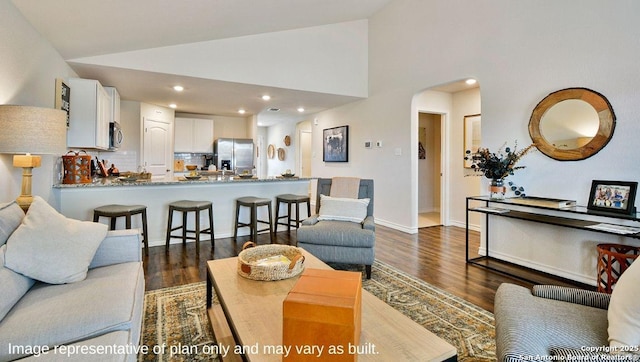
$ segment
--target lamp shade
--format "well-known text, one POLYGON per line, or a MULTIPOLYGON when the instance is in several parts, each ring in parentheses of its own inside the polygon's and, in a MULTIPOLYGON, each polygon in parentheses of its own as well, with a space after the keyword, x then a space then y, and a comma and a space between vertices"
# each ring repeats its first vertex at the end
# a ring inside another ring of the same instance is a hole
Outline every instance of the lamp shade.
POLYGON ((66 112, 57 109, 12 105, 0 105, 0 153, 18 154, 22 153, 45 154, 64 154, 66 150, 66 112))

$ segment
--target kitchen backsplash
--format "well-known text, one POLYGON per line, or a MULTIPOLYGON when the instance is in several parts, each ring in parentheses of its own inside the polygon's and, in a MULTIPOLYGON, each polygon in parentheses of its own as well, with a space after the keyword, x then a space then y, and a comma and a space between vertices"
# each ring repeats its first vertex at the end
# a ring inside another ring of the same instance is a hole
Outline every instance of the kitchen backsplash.
POLYGON ((197 165, 199 169, 205 165, 204 157, 205 155, 212 156, 212 153, 174 153, 174 160, 184 160, 184 165, 197 165))

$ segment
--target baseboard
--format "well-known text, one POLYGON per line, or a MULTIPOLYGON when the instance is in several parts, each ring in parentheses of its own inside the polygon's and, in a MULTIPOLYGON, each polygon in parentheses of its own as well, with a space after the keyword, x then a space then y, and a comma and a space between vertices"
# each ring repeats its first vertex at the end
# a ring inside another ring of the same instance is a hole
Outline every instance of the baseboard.
MULTIPOLYGON (((466 227, 466 223, 462 222, 454 221, 450 221, 448 226, 453 226, 465 229, 466 227)), ((480 232, 481 230, 481 226, 479 225, 469 225, 469 230, 480 232)))
POLYGON ((406 233, 410 234, 414 234, 418 233, 418 228, 416 227, 414 228, 408 227, 398 224, 391 222, 378 218, 376 218, 374 223, 387 227, 406 233))
MULTIPOLYGON (((593 275, 586 275, 573 272, 542 264, 503 253, 492 251, 490 256, 515 264, 553 275, 585 284, 595 286, 597 285, 593 275)), ((480 247, 478 251, 479 255, 486 255, 486 250, 484 247, 480 247)))

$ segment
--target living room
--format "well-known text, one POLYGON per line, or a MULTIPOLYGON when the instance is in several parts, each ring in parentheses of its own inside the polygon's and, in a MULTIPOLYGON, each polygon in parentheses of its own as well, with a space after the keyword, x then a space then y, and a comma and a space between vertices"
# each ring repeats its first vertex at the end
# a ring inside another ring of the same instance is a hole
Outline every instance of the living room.
MULTIPOLYGON (((640 51, 636 38, 639 28, 635 18, 640 6, 637 2, 571 1, 496 1, 482 3, 467 1, 418 1, 396 0, 388 2, 366 19, 367 55, 366 95, 357 101, 312 115, 321 125, 318 129, 349 125, 352 143, 348 163, 338 165, 323 162, 319 156, 312 160, 312 177, 355 176, 376 181, 376 219, 381 225, 410 234, 417 233, 418 193, 418 147, 418 111, 441 111, 417 107, 415 98, 426 90, 461 79, 476 78, 480 86, 482 124, 482 146, 498 150, 504 143, 525 147, 531 143, 527 125, 536 104, 551 92, 572 87, 590 88, 606 96, 615 112, 616 125, 612 139, 598 154, 581 161, 557 161, 535 151, 521 161, 527 167, 508 178, 525 187, 527 195, 572 200, 587 205, 592 180, 637 181, 640 177, 635 158, 628 150, 640 134, 640 128, 635 121, 634 101, 638 98, 636 64, 640 51), (368 149, 360 145, 367 140, 381 140, 383 147, 368 149)), ((77 76, 66 60, 24 17, 13 1, 0 4, 2 57, 0 61, 0 102, 52 108, 54 103, 54 79, 77 76)), ((634 244, 627 237, 595 237, 589 232, 564 228, 559 230, 536 224, 521 224, 514 228, 498 221, 491 238, 511 243, 502 250, 504 256, 557 275, 594 284, 596 244, 606 242, 634 244)), ((458 228, 465 226, 465 197, 487 193, 488 180, 464 176, 470 172, 463 167, 462 122, 460 118, 451 120, 444 147, 447 159, 443 172, 448 192, 445 197, 448 211, 444 226, 458 228)), ((11 155, 0 155, 0 201, 12 201, 20 192, 21 170, 13 167, 11 155)), ((34 170, 33 194, 52 202, 54 157, 44 156, 42 166, 34 170)), ((313 132, 312 145, 320 152, 322 132, 313 132)), ((478 223, 473 227, 479 231, 483 227, 478 223)))

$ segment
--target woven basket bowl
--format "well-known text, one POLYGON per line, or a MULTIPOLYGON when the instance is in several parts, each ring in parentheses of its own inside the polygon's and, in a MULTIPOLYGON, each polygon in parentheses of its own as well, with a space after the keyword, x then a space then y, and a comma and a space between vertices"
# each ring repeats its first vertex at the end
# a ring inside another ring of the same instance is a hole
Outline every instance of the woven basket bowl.
POLYGON ((300 249, 294 246, 282 245, 277 244, 257 246, 252 242, 247 242, 238 256, 237 271, 239 275, 249 279, 264 281, 272 281, 290 278, 299 275, 304 269, 304 257, 300 249), (282 255, 291 260, 291 264, 277 263, 265 266, 256 265, 256 261, 269 257, 278 255, 282 255))

